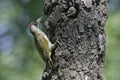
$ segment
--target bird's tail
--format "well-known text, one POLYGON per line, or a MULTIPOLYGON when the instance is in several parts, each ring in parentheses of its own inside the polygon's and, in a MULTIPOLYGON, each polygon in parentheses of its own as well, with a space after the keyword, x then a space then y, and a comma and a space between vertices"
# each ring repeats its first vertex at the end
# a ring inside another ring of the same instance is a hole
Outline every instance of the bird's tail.
POLYGON ((50 68, 53 68, 54 66, 52 61, 50 57, 47 62, 50 68))

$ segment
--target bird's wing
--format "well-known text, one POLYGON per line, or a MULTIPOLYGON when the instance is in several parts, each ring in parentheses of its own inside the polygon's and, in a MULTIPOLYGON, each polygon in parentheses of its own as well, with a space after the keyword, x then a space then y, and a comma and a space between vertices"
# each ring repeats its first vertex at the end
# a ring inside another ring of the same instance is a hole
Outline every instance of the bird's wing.
POLYGON ((44 48, 44 49, 47 53, 50 49, 49 48, 48 38, 46 36, 42 37, 44 36, 38 38, 39 45, 43 46, 41 47, 44 48))

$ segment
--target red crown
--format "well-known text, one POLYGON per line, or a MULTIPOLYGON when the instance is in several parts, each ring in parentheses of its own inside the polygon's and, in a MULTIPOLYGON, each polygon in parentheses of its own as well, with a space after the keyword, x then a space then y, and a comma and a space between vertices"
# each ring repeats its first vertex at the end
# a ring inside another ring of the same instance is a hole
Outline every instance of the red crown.
POLYGON ((32 21, 29 25, 29 27, 30 29, 32 25, 32 21))

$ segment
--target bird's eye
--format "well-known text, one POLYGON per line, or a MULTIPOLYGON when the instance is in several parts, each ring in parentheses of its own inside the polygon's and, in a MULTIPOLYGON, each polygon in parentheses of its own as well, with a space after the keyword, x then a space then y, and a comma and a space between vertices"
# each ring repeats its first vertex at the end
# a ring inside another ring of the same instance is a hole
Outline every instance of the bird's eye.
POLYGON ((36 26, 37 24, 36 20, 35 22, 32 23, 36 26))

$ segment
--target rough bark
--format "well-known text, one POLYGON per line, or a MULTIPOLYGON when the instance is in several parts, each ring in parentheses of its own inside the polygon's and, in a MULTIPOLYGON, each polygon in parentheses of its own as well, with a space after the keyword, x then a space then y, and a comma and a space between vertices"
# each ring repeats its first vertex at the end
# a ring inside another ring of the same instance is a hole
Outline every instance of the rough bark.
POLYGON ((104 56, 105 58, 105 30, 104 28, 106 20, 107 20, 108 12, 107 0, 45 0, 44 12, 47 17, 47 19, 45 23, 48 30, 47 31, 49 38, 52 42, 53 43, 58 39, 60 43, 52 53, 52 56, 51 56, 55 67, 52 69, 48 69, 46 64, 46 69, 44 70, 42 80, 103 80, 104 56))

